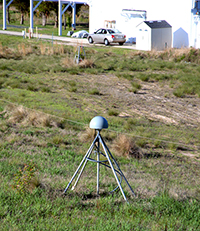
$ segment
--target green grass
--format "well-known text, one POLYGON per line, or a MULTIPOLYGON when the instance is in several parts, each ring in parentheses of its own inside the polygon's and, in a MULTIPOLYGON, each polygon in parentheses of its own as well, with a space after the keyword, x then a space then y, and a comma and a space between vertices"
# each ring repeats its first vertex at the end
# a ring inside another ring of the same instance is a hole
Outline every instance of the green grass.
MULTIPOLYGON (((134 86, 137 90, 143 90, 143 85, 149 82, 153 82, 165 87, 167 85, 173 87, 172 92, 167 94, 171 97, 199 97, 199 66, 193 56, 198 57, 194 51, 172 60, 165 54, 161 57, 152 57, 147 53, 141 53, 109 47, 94 47, 86 48, 86 55, 88 59, 94 60, 94 67, 81 67, 76 65, 66 66, 62 63, 66 56, 74 58, 75 48, 64 45, 54 45, 54 52, 41 54, 41 42, 34 39, 30 40, 11 36, 0 35, 0 42, 3 48, 0 52, 0 184, 0 208, 1 230, 175 230, 199 230, 200 226, 199 153, 199 146, 200 133, 199 126, 191 126, 183 124, 167 124, 133 113, 131 118, 121 117, 118 113, 131 110, 127 104, 131 93, 129 89, 134 86), (111 170, 101 166, 100 177, 100 197, 96 197, 96 164, 89 162, 78 184, 74 191, 68 191, 66 195, 62 194, 72 176, 90 145, 90 142, 82 142, 79 137, 84 132, 90 121, 96 114, 105 116, 109 121, 109 129, 101 132, 109 148, 113 151, 112 146, 114 141, 121 133, 131 137, 143 152, 143 158, 139 159, 117 156, 116 159, 137 196, 133 198, 129 189, 123 180, 122 185, 130 204, 125 203, 119 190, 112 195, 107 193, 117 186, 111 170), (113 81, 114 86, 119 84, 121 88, 112 96, 105 89, 110 84, 106 78, 116 76, 113 81), (26 110, 13 113, 16 105, 24 105, 26 110), (123 91, 128 98, 114 98, 123 91), (185 149, 185 154, 191 153, 197 157, 191 158, 181 154, 185 149), (24 44, 24 56, 18 49, 24 44), (190 59, 192 62, 185 65, 184 58, 190 59), (18 185, 25 189, 20 191, 18 185), (28 53, 28 47, 33 48, 28 53), (29 168, 34 166, 34 171, 29 168)), ((48 50, 53 45, 43 41, 42 45, 48 50)), ((137 97, 137 93, 130 96, 137 97)))
MULTIPOLYGON (((46 26, 42 26, 42 17, 37 17, 39 16, 34 15, 33 21, 34 25, 34 33, 36 33, 36 27, 38 28, 38 32, 39 36, 42 36, 42 34, 46 34, 51 35, 58 36, 58 28, 56 28, 54 27, 55 21, 54 22, 55 15, 52 14, 48 17, 46 26)), ((26 30, 28 34, 28 30, 30 27, 30 22, 29 15, 26 14, 24 20, 24 24, 22 25, 20 25, 20 12, 14 9, 13 11, 12 7, 12 3, 11 5, 10 14, 10 21, 9 25, 7 22, 7 30, 10 31, 16 31, 21 32, 26 29, 26 30)), ((66 37, 68 32, 72 30, 71 26, 67 26, 65 31, 64 28, 63 26, 62 28, 62 36, 66 37)), ((81 30, 85 30, 89 31, 89 28, 83 24, 84 25, 79 24, 81 25, 77 25, 76 28, 77 31, 81 30)), ((87 23, 88 23, 85 19, 77 17, 77 21, 76 19, 77 24, 86 22, 87 23)), ((2 23, 3 21, 3 11, 4 10, 0 9, 0 19, 2 23)))
POLYGON ((65 198, 53 196, 49 198, 40 191, 37 191, 35 194, 22 199, 18 195, 11 193, 1 195, 1 201, 9 201, 3 206, 5 206, 3 211, 5 214, 6 208, 13 207, 13 204, 16 204, 15 209, 10 211, 13 214, 10 222, 13 222, 6 226, 4 221, 7 216, 4 216, 4 219, 2 223, 4 230, 12 228, 13 229, 27 229, 54 230, 54 229, 61 230, 110 230, 132 230, 130 229, 139 230, 198 230, 199 226, 198 215, 199 217, 199 205, 197 201, 192 201, 191 203, 174 201, 167 196, 159 196, 152 200, 141 201, 137 200, 133 204, 128 205, 121 203, 115 203, 112 198, 100 199, 86 204, 80 199, 79 195, 71 195, 70 201, 65 198), (183 210, 185 215, 179 215, 179 219, 176 219, 176 214, 183 214, 183 210), (59 204, 60 206, 56 208, 55 204, 59 204), (41 200, 37 200, 39 196, 41 200), (26 219, 22 219, 22 217, 26 217, 26 219), (22 202, 19 205, 18 202, 22 202), (24 208, 28 208, 25 211, 24 208))

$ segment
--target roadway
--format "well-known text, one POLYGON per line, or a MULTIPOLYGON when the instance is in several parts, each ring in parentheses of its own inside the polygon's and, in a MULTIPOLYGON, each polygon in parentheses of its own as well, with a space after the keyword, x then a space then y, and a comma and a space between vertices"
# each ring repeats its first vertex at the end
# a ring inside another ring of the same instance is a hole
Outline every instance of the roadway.
MULTIPOLYGON (((34 32, 33 37, 35 38, 47 40, 51 40, 53 42, 58 41, 64 43, 68 45, 77 46, 77 45, 84 46, 104 46, 106 45, 100 44, 89 44, 87 39, 85 38, 75 38, 59 36, 49 35, 44 34, 40 34, 36 35, 34 32)), ((4 34, 8 35, 19 36, 23 37, 23 36, 22 32, 11 31, 5 30, 0 30, 0 34, 4 34)), ((115 45, 111 44, 113 45, 110 46, 120 48, 132 49, 136 49, 134 44, 125 43, 123 46, 115 45)), ((26 37, 29 38, 29 34, 27 33, 26 32, 26 37)))

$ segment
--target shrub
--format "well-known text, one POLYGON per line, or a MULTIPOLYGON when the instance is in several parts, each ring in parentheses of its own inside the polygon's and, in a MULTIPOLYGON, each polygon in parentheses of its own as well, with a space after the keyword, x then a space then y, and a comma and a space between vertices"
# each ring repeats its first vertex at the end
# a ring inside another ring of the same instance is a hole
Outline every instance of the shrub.
POLYGON ((18 106, 20 107, 14 107, 11 109, 12 108, 8 108, 12 110, 10 111, 9 112, 7 107, 6 111, 7 109, 7 114, 11 115, 9 119, 9 122, 14 123, 18 123, 25 119, 27 117, 28 113, 26 109, 22 106, 18 106))
POLYGON ((149 75, 145 74, 140 74, 139 78, 143 81, 146 82, 148 82, 150 78, 149 75))
POLYGON ((94 61, 91 59, 86 59, 82 60, 79 64, 79 66, 82 68, 92 68, 96 65, 94 65, 94 61))
POLYGON ((108 115, 111 116, 118 116, 119 114, 119 112, 118 111, 113 109, 109 109, 108 111, 108 115))
POLYGON ((35 175, 36 169, 35 164, 31 163, 27 164, 24 164, 22 168, 21 167, 17 173, 16 173, 14 178, 14 182, 12 186, 15 189, 20 193, 25 193, 30 192, 40 185, 39 181, 38 180, 35 175))
POLYGON ((47 92, 47 93, 51 92, 50 88, 45 86, 46 87, 42 87, 41 90, 41 92, 47 92))
POLYGON ((136 82, 133 82, 131 83, 132 87, 133 87, 137 89, 141 89, 141 85, 140 84, 136 82))
POLYGON ((53 123, 53 122, 49 116, 47 115, 36 111, 28 110, 22 106, 14 107, 7 107, 6 110, 6 115, 4 115, 9 117, 8 121, 12 123, 20 123, 37 126, 42 127, 51 127, 53 123))
POLYGON ((123 135, 120 135, 114 140, 112 148, 115 150, 117 156, 133 157, 139 159, 143 157, 143 154, 141 149, 135 144, 134 140, 122 134, 123 135))
POLYGON ((93 95, 100 95, 100 93, 98 89, 96 88, 92 89, 91 88, 88 92, 88 94, 93 95))
POLYGON ((132 87, 133 88, 129 89, 130 92, 137 93, 139 89, 141 89, 142 86, 138 83, 137 82, 133 82, 131 83, 132 87))
POLYGON ((70 80, 72 81, 69 81, 69 85, 72 87, 75 87, 76 86, 76 82, 74 80, 70 80))
POLYGON ((74 61, 74 58, 72 56, 68 55, 68 56, 62 59, 62 63, 64 67, 68 68, 72 68, 76 66, 77 66, 74 61))
POLYGON ((77 91, 77 87, 70 87, 69 90, 71 92, 76 92, 77 91))
POLYGON ((29 84, 27 88, 27 90, 32 91, 37 91, 37 89, 33 84, 29 84))
POLYGON ((120 78, 121 77, 122 77, 129 80, 133 80, 134 76, 135 75, 127 73, 121 72, 123 73, 117 73, 116 76, 120 78))
POLYGON ((176 97, 183 98, 185 96, 184 91, 182 88, 177 88, 177 89, 173 91, 173 93, 176 97))

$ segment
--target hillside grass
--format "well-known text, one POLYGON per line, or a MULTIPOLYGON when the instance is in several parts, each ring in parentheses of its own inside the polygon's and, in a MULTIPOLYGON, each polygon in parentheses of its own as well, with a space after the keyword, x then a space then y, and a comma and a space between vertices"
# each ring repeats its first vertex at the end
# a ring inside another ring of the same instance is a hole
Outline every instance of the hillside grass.
POLYGON ((200 191, 199 144, 200 132, 198 124, 191 126, 187 124, 168 124, 153 120, 133 113, 130 118, 120 117, 119 113, 126 107, 123 100, 119 101, 105 93, 107 76, 113 76, 118 78, 117 82, 130 86, 123 91, 131 92, 138 91, 144 83, 153 81, 162 86, 169 85, 173 91, 173 97, 186 99, 191 96, 200 97, 199 73, 199 50, 192 49, 182 50, 169 50, 162 52, 142 52, 118 49, 111 47, 86 47, 86 54, 89 65, 75 65, 73 61, 77 47, 67 46, 63 44, 52 44, 47 42, 0 35, 0 170, 1 174, 0 185, 0 208, 1 230, 143 230, 200 230, 200 191), (117 186, 111 170, 102 166, 100 173, 100 197, 96 197, 96 166, 92 163, 88 163, 81 179, 74 191, 69 191, 63 196, 64 190, 91 143, 93 135, 91 131, 87 131, 90 120, 97 115, 103 115, 108 121, 110 129, 101 131, 102 136, 116 158, 134 191, 137 197, 133 197, 124 181, 121 183, 130 204, 125 203, 120 191, 113 194, 107 193, 117 186), (188 153, 195 154, 196 158, 190 158, 179 151, 184 150, 188 153), (127 139, 118 140, 121 133, 127 139), (95 78, 103 81, 94 82, 95 78))

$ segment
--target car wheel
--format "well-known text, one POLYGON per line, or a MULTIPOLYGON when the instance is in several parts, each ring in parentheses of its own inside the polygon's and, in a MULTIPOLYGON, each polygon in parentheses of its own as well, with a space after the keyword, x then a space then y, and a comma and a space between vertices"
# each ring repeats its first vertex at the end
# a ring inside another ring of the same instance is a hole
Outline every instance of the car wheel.
POLYGON ((89 37, 88 40, 91 45, 93 42, 93 41, 92 37, 89 37))
POLYGON ((109 43, 108 39, 105 39, 104 42, 107 47, 109 44, 109 43))
POLYGON ((123 45, 124 43, 123 42, 119 42, 119 45, 123 45))

